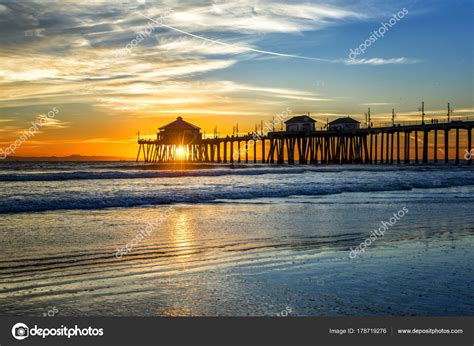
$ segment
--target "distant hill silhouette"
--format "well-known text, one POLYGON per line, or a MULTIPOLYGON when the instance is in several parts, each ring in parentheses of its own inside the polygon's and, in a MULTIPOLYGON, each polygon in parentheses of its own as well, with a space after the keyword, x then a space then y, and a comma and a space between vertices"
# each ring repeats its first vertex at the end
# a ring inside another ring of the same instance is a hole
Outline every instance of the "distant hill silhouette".
POLYGON ((61 157, 54 156, 36 157, 24 157, 16 156, 8 157, 5 159, 0 161, 41 161, 130 161, 134 159, 130 158, 111 156, 92 156, 72 155, 69 156, 61 157))

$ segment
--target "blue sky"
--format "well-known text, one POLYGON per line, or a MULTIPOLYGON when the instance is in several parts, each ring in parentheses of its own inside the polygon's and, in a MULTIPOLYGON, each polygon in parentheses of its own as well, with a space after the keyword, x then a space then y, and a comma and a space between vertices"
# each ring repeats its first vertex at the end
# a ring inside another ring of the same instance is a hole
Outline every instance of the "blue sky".
POLYGON ((181 115, 201 126, 210 133, 217 124, 221 133, 230 133, 235 122, 245 132, 289 108, 296 114, 310 112, 320 123, 347 114, 362 120, 366 109, 371 106, 374 121, 388 120, 394 107, 400 120, 416 119, 421 102, 425 101, 428 115, 442 117, 448 101, 452 103, 457 116, 473 114, 473 2, 468 0, 434 1, 248 1, 92 1, 82 4, 72 1, 4 1, 0 2, 0 101, 0 145, 9 143, 40 114, 57 107, 60 113, 41 129, 41 133, 22 147, 20 154, 38 155, 46 153, 60 154, 97 152, 99 145, 105 155, 129 151, 138 129, 145 133, 153 133, 157 127, 181 115), (350 61, 348 55, 395 14, 405 9, 406 13, 362 54, 350 61), (150 24, 156 24, 150 35, 130 44, 150 24))

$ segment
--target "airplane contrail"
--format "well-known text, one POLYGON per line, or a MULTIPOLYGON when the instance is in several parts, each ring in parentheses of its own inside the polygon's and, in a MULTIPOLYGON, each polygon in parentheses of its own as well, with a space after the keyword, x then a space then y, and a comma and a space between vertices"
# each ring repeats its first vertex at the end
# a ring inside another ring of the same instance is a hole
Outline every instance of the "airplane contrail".
POLYGON ((260 53, 270 55, 284 57, 295 58, 299 59, 319 61, 328 62, 332 62, 331 60, 319 58, 302 56, 282 53, 256 49, 248 47, 237 46, 232 44, 230 44, 216 40, 211 39, 181 30, 172 26, 161 23, 159 23, 155 20, 145 15, 140 12, 138 12, 141 16, 162 26, 189 36, 212 43, 228 47, 237 48, 242 50, 260 53))

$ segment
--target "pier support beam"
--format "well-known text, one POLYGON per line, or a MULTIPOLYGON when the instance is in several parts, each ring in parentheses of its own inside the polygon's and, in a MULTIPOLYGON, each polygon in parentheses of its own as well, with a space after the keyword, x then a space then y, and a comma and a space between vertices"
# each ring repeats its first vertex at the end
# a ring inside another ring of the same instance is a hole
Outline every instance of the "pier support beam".
POLYGON ((364 135, 363 140, 364 153, 365 161, 366 164, 370 163, 369 151, 368 150, 368 135, 364 135))
POLYGON ((419 162, 418 155, 418 131, 415 131, 415 161, 418 165, 419 162))
POLYGON ((317 157, 315 161, 315 139, 314 137, 310 137, 309 139, 310 157, 310 164, 314 164, 317 163, 317 157))
POLYGON ((381 135, 381 139, 380 156, 380 163, 383 164, 384 162, 384 134, 382 131, 381 135))
POLYGON ((393 131, 391 134, 391 144, 390 159, 390 163, 393 164, 394 162, 394 138, 395 134, 393 131))
POLYGON ((448 163, 449 161, 449 130, 445 129, 447 130, 444 130, 444 147, 445 153, 444 157, 445 163, 448 163))
POLYGON ((424 164, 428 163, 428 146, 429 136, 429 132, 428 130, 424 130, 423 133, 423 162, 424 164))
POLYGON ((254 161, 253 159, 254 164, 257 163, 257 142, 254 138, 253 142, 254 146, 253 157, 254 155, 254 161))
POLYGON ((270 142, 270 147, 268 157, 268 162, 272 164, 274 163, 274 159, 275 145, 276 147, 275 141, 276 143, 275 139, 271 139, 270 142))
POLYGON ((217 145, 217 162, 220 163, 222 162, 221 155, 221 143, 219 140, 216 145, 217 145))
POLYGON ((225 163, 227 163, 227 141, 225 141, 223 142, 224 146, 223 151, 224 151, 223 156, 224 156, 223 161, 225 163))
POLYGON ((407 132, 405 133, 406 137, 406 151, 405 162, 409 164, 410 162, 410 132, 407 132))
POLYGON ((378 140, 378 135, 379 134, 375 133, 375 149, 374 164, 377 164, 377 158, 378 148, 377 144, 378 140))
POLYGON ((400 131, 397 131, 397 164, 400 164, 401 160, 400 162, 400 131))
POLYGON ((139 144, 139 150, 137 155, 136 162, 138 162, 140 154, 143 144, 139 144))
POLYGON ((455 153, 456 157, 455 160, 456 164, 459 164, 459 128, 456 128, 456 155, 455 153))
POLYGON ((240 140, 237 140, 237 147, 238 159, 238 163, 241 163, 241 151, 240 140))
MULTIPOLYGON (((296 139, 290 138, 289 137, 286 141, 287 150, 288 164, 294 164, 295 162, 294 158, 295 152, 295 145, 296 139)), ((284 151, 282 150, 282 158, 283 159, 279 160, 279 163, 284 159, 283 156, 284 151)), ((283 138, 282 141, 283 142, 284 142, 283 138)))
POLYGON ((249 141, 247 139, 245 142, 245 163, 249 164, 248 163, 249 161, 248 159, 249 147, 248 143, 249 145, 249 141))
POLYGON ((214 163, 215 161, 215 155, 216 149, 216 145, 212 143, 209 144, 210 150, 210 162, 214 163))
POLYGON ((369 161, 371 165, 373 162, 373 135, 371 132, 370 137, 370 142, 369 157, 369 161))
MULTIPOLYGON (((281 138, 277 140, 277 164, 284 164, 284 155, 285 139, 283 138, 281 138)), ((290 158, 288 158, 288 163, 290 163, 290 158)))

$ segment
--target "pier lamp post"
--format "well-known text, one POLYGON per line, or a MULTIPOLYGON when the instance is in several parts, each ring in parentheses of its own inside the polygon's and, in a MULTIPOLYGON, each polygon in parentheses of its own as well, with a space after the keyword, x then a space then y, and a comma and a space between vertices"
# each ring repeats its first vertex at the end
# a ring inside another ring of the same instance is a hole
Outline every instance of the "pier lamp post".
POLYGON ((422 110, 421 108, 422 114, 422 125, 424 125, 425 112, 424 111, 424 101, 422 101, 422 110))

